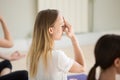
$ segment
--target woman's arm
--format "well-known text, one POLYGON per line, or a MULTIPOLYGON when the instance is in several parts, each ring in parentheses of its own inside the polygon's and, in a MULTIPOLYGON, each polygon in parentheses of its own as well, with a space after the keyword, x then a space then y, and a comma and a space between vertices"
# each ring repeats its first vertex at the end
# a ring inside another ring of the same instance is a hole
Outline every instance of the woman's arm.
POLYGON ((4 36, 4 38, 1 38, 0 41, 0 47, 3 47, 8 48, 13 46, 13 41, 9 31, 5 22, 1 16, 0 17, 0 22, 3 30, 4 36))
POLYGON ((74 65, 73 63, 71 70, 70 68, 69 72, 84 72, 85 70, 85 64, 83 54, 81 49, 79 45, 79 43, 76 38, 74 33, 73 32, 72 27, 66 20, 65 23, 65 27, 64 31, 65 31, 67 35, 71 40, 74 51, 75 60, 74 65))

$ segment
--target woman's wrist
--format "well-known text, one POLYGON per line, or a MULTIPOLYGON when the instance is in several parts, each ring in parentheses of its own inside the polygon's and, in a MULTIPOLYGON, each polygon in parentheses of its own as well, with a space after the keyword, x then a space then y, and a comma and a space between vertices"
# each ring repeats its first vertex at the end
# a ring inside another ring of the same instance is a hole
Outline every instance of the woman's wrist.
POLYGON ((73 41, 74 41, 76 37, 75 38, 75 34, 74 34, 69 38, 73 41))
POLYGON ((78 42, 75 35, 74 34, 71 38, 72 44, 74 45, 78 43, 78 42))
POLYGON ((3 21, 3 19, 4 18, 0 17, 0 21, 3 21))
POLYGON ((0 19, 0 22, 2 22, 2 19, 0 19))
POLYGON ((3 24, 4 23, 3 19, 0 19, 1 24, 3 24))

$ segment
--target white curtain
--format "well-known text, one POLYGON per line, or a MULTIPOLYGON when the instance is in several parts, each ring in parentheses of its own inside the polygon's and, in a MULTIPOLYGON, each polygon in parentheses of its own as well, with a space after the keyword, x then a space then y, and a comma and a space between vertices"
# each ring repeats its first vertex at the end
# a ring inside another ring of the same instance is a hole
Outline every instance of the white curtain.
POLYGON ((45 9, 58 9, 63 15, 70 23, 73 27, 75 33, 88 32, 88 0, 38 0, 38 11, 45 9))

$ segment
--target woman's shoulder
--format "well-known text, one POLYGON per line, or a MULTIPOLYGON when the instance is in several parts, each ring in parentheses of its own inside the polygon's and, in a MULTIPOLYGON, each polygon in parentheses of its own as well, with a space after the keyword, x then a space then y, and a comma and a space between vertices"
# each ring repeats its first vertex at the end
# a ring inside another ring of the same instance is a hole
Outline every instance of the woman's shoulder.
POLYGON ((53 50, 52 53, 54 55, 63 55, 64 53, 64 51, 60 50, 53 50))
POLYGON ((59 50, 54 50, 53 49, 52 54, 53 57, 61 60, 62 59, 66 59, 67 57, 67 55, 63 52, 65 51, 59 50))

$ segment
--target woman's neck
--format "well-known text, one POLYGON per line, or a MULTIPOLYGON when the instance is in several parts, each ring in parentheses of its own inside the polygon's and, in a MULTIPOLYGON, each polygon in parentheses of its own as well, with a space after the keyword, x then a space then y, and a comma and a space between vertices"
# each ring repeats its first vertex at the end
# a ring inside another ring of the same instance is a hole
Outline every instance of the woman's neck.
POLYGON ((107 69, 102 71, 101 72, 99 80, 115 80, 115 76, 116 72, 114 67, 111 67, 107 69))

